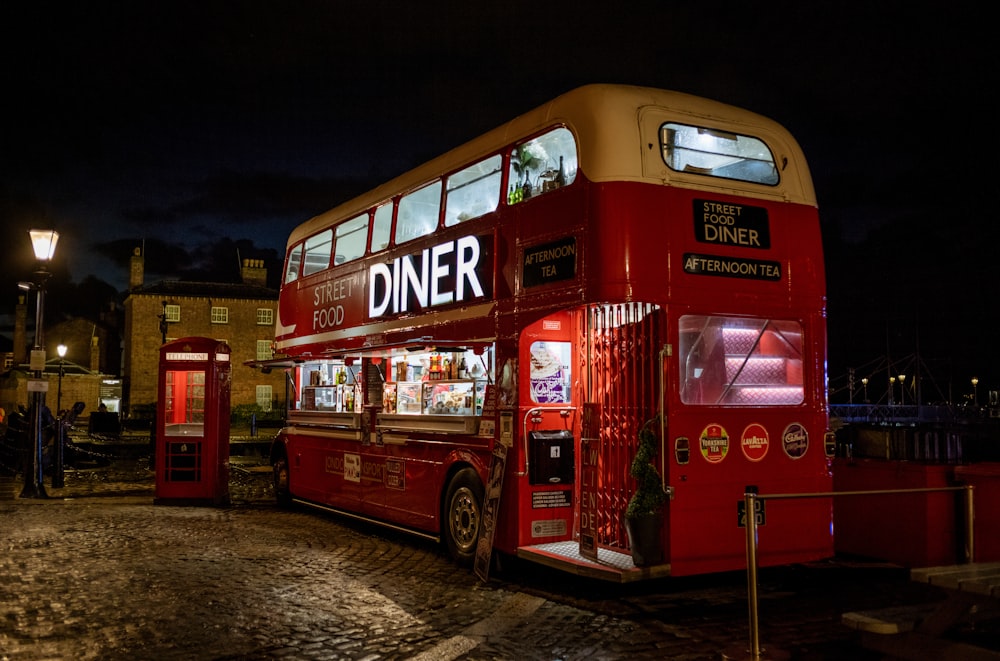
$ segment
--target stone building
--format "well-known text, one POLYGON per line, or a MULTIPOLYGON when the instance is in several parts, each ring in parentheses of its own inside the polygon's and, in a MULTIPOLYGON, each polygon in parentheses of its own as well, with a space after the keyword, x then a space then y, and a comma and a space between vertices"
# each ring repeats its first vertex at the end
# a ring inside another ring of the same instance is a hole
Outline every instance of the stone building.
MULTIPOLYGON (((105 399, 105 385, 116 380, 113 375, 104 372, 105 361, 101 349, 116 349, 119 342, 115 333, 103 324, 83 319, 69 319, 46 328, 44 335, 45 364, 41 376, 47 383, 46 404, 53 413, 70 407, 77 401, 85 403, 84 416, 97 409, 105 399), (59 357, 57 349, 61 345, 66 347, 66 356, 59 357)), ((33 375, 29 368, 29 334, 27 330, 28 302, 25 295, 19 294, 15 310, 14 340, 11 344, 11 351, 3 356, 3 368, 0 372, 0 408, 9 412, 29 405, 28 381, 33 375)))
POLYGON ((231 347, 232 375, 230 398, 232 407, 257 403, 265 410, 283 409, 285 398, 284 374, 280 371, 269 374, 244 366, 245 361, 271 357, 278 291, 267 287, 267 272, 262 260, 244 259, 241 270, 242 283, 217 283, 164 281, 144 286, 144 266, 141 251, 136 249, 130 265, 130 288, 124 302, 123 362, 122 369, 124 412, 133 413, 156 402, 160 347, 164 342, 186 337, 208 337, 226 342, 231 347))

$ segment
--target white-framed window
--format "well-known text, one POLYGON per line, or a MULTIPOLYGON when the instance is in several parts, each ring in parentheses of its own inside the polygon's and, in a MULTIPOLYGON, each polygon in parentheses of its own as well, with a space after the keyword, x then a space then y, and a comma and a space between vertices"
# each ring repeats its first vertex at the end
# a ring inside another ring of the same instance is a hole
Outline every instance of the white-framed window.
POLYGON ((442 184, 439 179, 402 197, 399 203, 396 223, 395 240, 398 244, 432 233, 437 229, 440 209, 442 184))
POLYGON ((211 323, 216 324, 228 324, 228 307, 212 306, 211 311, 211 323))
POLYGON ((673 170, 775 186, 780 180, 774 157, 767 144, 758 138, 705 127, 674 123, 665 123, 660 127, 661 150, 664 163, 673 170))
POLYGON ((495 211, 499 204, 501 180, 502 157, 499 153, 464 169, 448 177, 445 218, 445 226, 451 226, 495 211))
POLYGON ((575 140, 570 130, 564 127, 557 127, 547 133, 515 146, 510 156, 510 168, 508 176, 510 185, 507 195, 507 204, 514 204, 572 184, 577 176, 578 160, 575 140))
POLYGON ((364 256, 368 235, 369 216, 367 212, 338 225, 335 229, 335 247, 336 253, 334 259, 334 264, 340 264, 355 260, 364 256))
POLYGON ((256 360, 268 360, 273 357, 272 350, 272 344, 271 340, 265 340, 256 340, 256 360))
POLYGON ((307 276, 329 268, 333 243, 333 231, 328 229, 305 240, 305 259, 302 271, 302 276, 307 276))
POLYGON ((804 373, 804 331, 799 321, 722 316, 686 315, 679 319, 679 357, 681 400, 690 405, 756 406, 799 405, 805 401, 804 373))
POLYGON ((179 305, 175 304, 166 304, 164 311, 166 321, 172 323, 178 323, 181 319, 181 310, 179 305))
POLYGON ((256 313, 256 321, 257 325, 272 326, 273 324, 273 315, 274 313, 273 309, 267 308, 257 308, 256 313))
POLYGON ((272 408, 272 386, 268 385, 256 385, 256 403, 265 411, 270 411, 272 408))
POLYGON ((386 248, 389 244, 391 234, 391 230, 393 206, 392 202, 386 202, 376 208, 371 235, 371 251, 376 252, 386 248))

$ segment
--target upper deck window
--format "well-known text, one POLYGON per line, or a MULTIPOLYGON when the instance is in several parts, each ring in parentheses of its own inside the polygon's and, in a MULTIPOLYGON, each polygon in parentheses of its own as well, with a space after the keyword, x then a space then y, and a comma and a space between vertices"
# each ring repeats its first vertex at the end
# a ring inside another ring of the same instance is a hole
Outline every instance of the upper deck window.
POLYGON ((502 157, 498 154, 470 166, 448 177, 445 217, 445 225, 449 227, 494 211, 499 205, 502 157))
POLYGON ((780 181, 773 155, 767 145, 760 139, 719 130, 675 123, 664 123, 660 129, 661 152, 666 165, 673 170, 767 185, 775 185, 780 181))
POLYGON ((402 197, 399 202, 395 235, 395 242, 399 244, 431 233, 437 229, 440 209, 441 181, 439 180, 410 193, 402 197))
POLYGON ((305 242, 305 256, 302 271, 302 276, 307 276, 329 268, 332 250, 333 230, 326 230, 318 234, 308 238, 305 242))
POLYGON ((393 205, 391 201, 383 204, 377 207, 374 216, 371 240, 371 251, 376 252, 387 248, 389 244, 391 233, 391 229, 393 205))
POLYGON ((286 284, 292 282, 298 278, 300 269, 302 249, 302 244, 298 243, 289 253, 286 268, 284 281, 286 284))
POLYGON ((357 259, 364 255, 367 240, 369 216, 365 213, 342 223, 337 226, 335 230, 336 241, 335 246, 336 253, 335 264, 340 264, 357 259))
POLYGON ((559 127, 533 139, 515 146, 511 154, 509 178, 508 203, 513 204, 559 188, 572 183, 575 179, 578 166, 576 144, 572 133, 564 127, 559 127))

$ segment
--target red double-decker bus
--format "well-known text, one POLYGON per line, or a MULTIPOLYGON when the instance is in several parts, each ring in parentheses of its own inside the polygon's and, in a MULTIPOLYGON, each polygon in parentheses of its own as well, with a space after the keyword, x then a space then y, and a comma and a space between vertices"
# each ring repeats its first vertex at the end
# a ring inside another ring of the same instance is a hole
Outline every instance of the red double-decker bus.
MULTIPOLYGON (((595 85, 578 88, 297 227, 288 240, 273 359, 256 365, 289 370, 289 411, 270 452, 279 500, 316 506, 440 540, 458 561, 482 568, 496 551, 591 576, 620 581, 745 568, 744 492, 751 487, 768 494, 830 491, 832 446, 826 403, 824 266, 816 201, 806 162, 794 138, 775 122, 742 109, 680 93, 631 86, 595 85), (654 534, 660 548, 633 555, 624 516, 638 483, 630 471, 642 435, 654 443, 642 456, 656 469, 654 534)), ((758 512, 760 565, 781 564, 832 556, 832 505, 828 499, 776 500, 769 511, 758 512)))

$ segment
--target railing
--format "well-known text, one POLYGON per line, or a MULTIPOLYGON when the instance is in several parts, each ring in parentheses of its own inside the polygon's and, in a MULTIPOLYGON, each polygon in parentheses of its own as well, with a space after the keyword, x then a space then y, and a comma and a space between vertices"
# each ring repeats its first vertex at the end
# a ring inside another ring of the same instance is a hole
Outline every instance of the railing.
POLYGON ((759 635, 757 543, 758 527, 754 514, 757 510, 757 501, 836 497, 842 496, 905 494, 951 491, 965 491, 965 540, 963 561, 969 563, 975 559, 974 536, 974 488, 971 484, 963 486, 880 490, 847 491, 761 495, 748 488, 744 495, 746 518, 746 545, 749 621, 749 648, 748 652, 750 661, 761 661, 761 648, 759 635))

